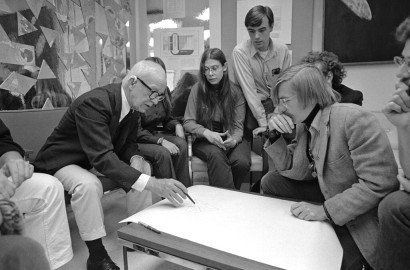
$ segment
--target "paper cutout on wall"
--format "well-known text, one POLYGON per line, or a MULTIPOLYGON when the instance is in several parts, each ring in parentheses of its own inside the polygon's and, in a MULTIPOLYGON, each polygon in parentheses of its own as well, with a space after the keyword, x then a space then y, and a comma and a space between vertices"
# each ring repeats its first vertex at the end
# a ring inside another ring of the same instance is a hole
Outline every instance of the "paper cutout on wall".
POLYGON ((101 78, 98 83, 99 86, 103 86, 112 83, 117 82, 120 80, 120 76, 122 71, 124 68, 124 64, 119 62, 113 62, 101 78))
POLYGON ((63 22, 67 22, 68 20, 68 5, 66 0, 58 0, 56 7, 56 12, 55 12, 58 19, 63 22))
POLYGON ((67 71, 71 66, 72 58, 72 56, 73 58, 72 53, 58 53, 59 58, 63 64, 67 71))
POLYGON ((88 52, 84 52, 80 53, 81 55, 90 67, 92 66, 92 64, 90 64, 95 62, 95 55, 90 51, 86 51, 88 52))
POLYGON ((0 62, 21 65, 35 65, 35 61, 34 46, 23 44, 17 43, 11 42, 0 42, 0 62))
POLYGON ((90 23, 95 22, 95 2, 92 0, 81 0, 81 8, 83 16, 84 23, 85 23, 87 29, 90 23))
POLYGON ((82 73, 83 73, 84 77, 89 85, 91 86, 91 84, 93 80, 91 76, 92 75, 91 72, 90 68, 83 68, 85 69, 81 69, 82 73))
POLYGON ((107 23, 110 36, 111 43, 116 47, 120 49, 122 49, 128 41, 128 37, 127 30, 124 23, 122 22, 116 17, 108 11, 106 11, 107 23))
POLYGON ((80 90, 81 82, 68 82, 67 85, 71 92, 72 92, 73 96, 75 96, 77 98, 79 95, 80 90))
POLYGON ((71 0, 71 1, 80 7, 81 6, 80 1, 81 0, 71 0))
POLYGON ((76 4, 72 2, 69 1, 68 3, 69 7, 68 18, 68 22, 71 27, 76 27, 84 24, 84 20, 81 8, 76 4))
POLYGON ((86 35, 84 31, 84 28, 72 28, 72 33, 74 37, 75 46, 76 46, 86 38, 86 35))
POLYGON ((88 65, 86 61, 82 58, 78 52, 74 51, 73 56, 71 67, 71 68, 75 69, 73 68, 79 68, 85 66, 87 66, 88 65))
POLYGON ((11 41, 7 34, 1 25, 0 23, 0 43, 11 43, 11 41))
POLYGON ((51 100, 48 98, 47 98, 42 108, 42 110, 49 110, 54 109, 54 105, 53 107, 51 100))
POLYGON ((15 72, 12 72, 4 81, 0 86, 1 89, 4 89, 10 91, 10 92, 25 95, 35 83, 36 79, 24 76, 15 72))
POLYGON ((105 9, 101 6, 99 4, 95 3, 95 21, 96 19, 95 25, 96 29, 96 33, 101 34, 108 36, 109 34, 108 30, 106 14, 105 13, 105 9))
POLYGON ((41 29, 50 47, 52 47, 53 44, 58 35, 58 32, 52 29, 47 28, 42 26, 40 26, 41 29))
POLYGON ((17 12, 18 30, 18 36, 24 35, 38 30, 35 26, 28 21, 25 17, 18 12, 17 12))
POLYGON ((123 23, 125 23, 130 20, 131 14, 131 10, 129 2, 129 0, 120 0, 122 9, 121 10, 117 15, 123 23))
POLYGON ((38 19, 39 15, 40 12, 44 2, 44 0, 26 0, 27 3, 35 17, 38 19))
POLYGON ((55 0, 48 0, 48 1, 51 5, 55 6, 55 0))
POLYGON ((49 79, 56 78, 55 74, 53 72, 45 60, 43 60, 42 63, 39 74, 38 75, 37 79, 49 79))

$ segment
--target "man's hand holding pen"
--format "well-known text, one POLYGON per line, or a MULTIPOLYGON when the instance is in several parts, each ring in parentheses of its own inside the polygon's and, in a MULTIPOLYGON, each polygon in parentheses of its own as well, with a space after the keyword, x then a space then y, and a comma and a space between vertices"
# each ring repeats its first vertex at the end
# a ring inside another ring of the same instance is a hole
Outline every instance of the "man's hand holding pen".
POLYGON ((176 180, 172 179, 158 179, 154 177, 150 177, 149 181, 147 182, 146 189, 156 194, 161 197, 168 199, 173 205, 177 207, 183 204, 184 200, 188 198, 191 202, 195 204, 192 198, 188 195, 188 191, 186 187, 180 182, 176 180))

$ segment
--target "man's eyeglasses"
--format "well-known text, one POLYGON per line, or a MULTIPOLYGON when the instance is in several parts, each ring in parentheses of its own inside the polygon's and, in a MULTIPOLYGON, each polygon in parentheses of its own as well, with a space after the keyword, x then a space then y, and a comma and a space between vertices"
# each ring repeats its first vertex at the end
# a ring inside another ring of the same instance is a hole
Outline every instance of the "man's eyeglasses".
POLYGON ((404 63, 406 67, 408 72, 410 73, 410 61, 400 56, 395 56, 393 59, 395 64, 400 67, 401 67, 404 63))
POLYGON ((288 108, 287 104, 290 100, 296 96, 297 95, 294 95, 286 99, 282 98, 283 99, 279 99, 279 104, 278 108, 280 114, 281 113, 285 112, 288 108))
POLYGON ((165 94, 162 94, 162 95, 157 92, 152 90, 151 87, 150 87, 141 79, 137 77, 137 80, 141 82, 151 93, 149 96, 150 99, 153 100, 157 99, 157 101, 161 101, 164 100, 165 96, 165 94))
POLYGON ((209 75, 212 70, 213 75, 214 74, 222 67, 218 65, 214 65, 209 67, 204 67, 204 75, 209 75))

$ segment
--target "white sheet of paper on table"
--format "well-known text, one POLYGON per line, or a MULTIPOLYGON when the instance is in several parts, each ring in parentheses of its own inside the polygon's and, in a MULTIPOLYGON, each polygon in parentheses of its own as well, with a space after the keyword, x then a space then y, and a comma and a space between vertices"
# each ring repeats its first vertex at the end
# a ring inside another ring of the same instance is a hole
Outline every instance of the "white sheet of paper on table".
POLYGON ((191 241, 246 258, 285 269, 304 270, 325 270, 340 269, 343 252, 337 237, 331 225, 326 222, 313 222, 301 220, 293 216, 290 212, 290 206, 295 202, 199 185, 188 188, 189 193, 196 203, 195 205, 187 199, 181 207, 175 207, 166 199, 120 222, 135 222, 142 221, 159 230, 191 241))

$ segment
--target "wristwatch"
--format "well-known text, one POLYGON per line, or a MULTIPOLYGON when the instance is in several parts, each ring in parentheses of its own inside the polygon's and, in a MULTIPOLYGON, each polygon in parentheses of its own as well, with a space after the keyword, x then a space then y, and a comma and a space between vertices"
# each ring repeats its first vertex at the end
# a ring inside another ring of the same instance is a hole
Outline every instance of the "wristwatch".
POLYGON ((158 139, 157 143, 158 145, 162 145, 164 138, 162 137, 158 139))

